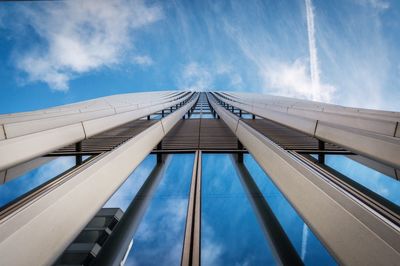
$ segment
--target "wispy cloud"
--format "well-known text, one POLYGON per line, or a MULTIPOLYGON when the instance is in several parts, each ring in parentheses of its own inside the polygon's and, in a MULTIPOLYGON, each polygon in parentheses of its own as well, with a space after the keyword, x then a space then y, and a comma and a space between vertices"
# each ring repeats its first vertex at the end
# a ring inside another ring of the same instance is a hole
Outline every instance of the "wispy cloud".
POLYGON ((389 2, 388 2, 385 0, 355 0, 357 1, 361 4, 369 5, 376 9, 380 10, 384 10, 389 8, 390 6, 389 2))
POLYGON ((336 88, 328 84, 315 83, 309 75, 309 69, 304 59, 299 58, 292 63, 280 62, 278 61, 273 63, 261 72, 264 82, 270 93, 290 97, 300 98, 319 101, 328 102, 332 101, 332 95, 336 88))
POLYGON ((213 80, 213 78, 211 74, 207 68, 203 66, 196 62, 190 62, 190 63, 184 66, 182 73, 181 78, 179 78, 181 84, 183 88, 204 89, 205 89, 209 88, 212 84, 213 80))
POLYGON ((216 81, 220 79, 225 78, 232 89, 239 88, 244 84, 242 78, 239 73, 236 72, 230 64, 216 63, 205 64, 201 64, 197 62, 192 61, 185 65, 177 78, 180 88, 198 89, 208 89, 215 88, 216 81))
MULTIPOLYGON (((314 14, 307 13, 306 19, 309 26, 303 29, 297 25, 287 24, 280 25, 279 29, 269 31, 265 29, 254 29, 260 34, 255 36, 249 35, 248 30, 234 21, 228 20, 224 20, 224 28, 227 35, 231 37, 232 41, 237 44, 241 51, 251 63, 256 66, 256 72, 263 91, 269 93, 292 97, 328 102, 332 101, 335 90, 334 86, 320 81, 314 24, 314 14), (306 45, 301 49, 296 50, 293 44, 285 46, 280 43, 289 36, 284 35, 286 30, 294 33, 290 38, 291 43, 302 38, 309 41, 302 44, 306 45), (290 52, 286 54, 282 52, 292 47, 293 51, 299 51, 291 56, 290 52), (308 50, 308 54, 303 53, 308 50)), ((255 14, 253 18, 256 20, 258 25, 266 25, 266 22, 260 17, 255 14)), ((308 8, 312 11, 312 6, 308 8)))
POLYGON ((133 63, 140 65, 145 67, 153 65, 154 63, 152 58, 146 55, 137 55, 139 56, 134 56, 132 62, 133 60, 133 63))
MULTIPOLYGON (((22 23, 32 28, 38 37, 37 42, 32 42, 24 52, 18 52, 16 58, 18 68, 27 74, 28 81, 41 81, 47 83, 53 90, 68 90, 68 82, 76 75, 106 67, 110 67, 123 61, 125 56, 133 46, 133 32, 162 18, 163 14, 161 9, 158 5, 148 6, 142 1, 123 1, 111 0, 109 1, 69 1, 42 3, 38 5, 31 5, 21 10, 21 17, 22 23)), ((135 63, 149 65, 149 58, 138 56, 135 63)))
POLYGON ((312 97, 315 98, 317 97, 318 89, 320 81, 319 75, 320 71, 318 64, 318 60, 316 42, 315 36, 314 17, 314 13, 312 4, 311 0, 305 0, 306 13, 307 23, 307 28, 309 48, 309 53, 310 69, 312 88, 312 97))

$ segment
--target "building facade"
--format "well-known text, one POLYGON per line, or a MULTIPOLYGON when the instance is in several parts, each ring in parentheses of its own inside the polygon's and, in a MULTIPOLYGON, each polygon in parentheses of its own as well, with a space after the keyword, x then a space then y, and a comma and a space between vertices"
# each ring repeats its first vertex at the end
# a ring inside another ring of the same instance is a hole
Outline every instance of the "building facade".
POLYGON ((178 91, 165 91, 117 95, 38 111, 0 116, 0 244, 0 265, 52 265, 74 246, 74 241, 87 232, 87 225, 102 208, 122 208, 123 214, 105 239, 95 243, 95 255, 82 264, 89 265, 177 265, 267 265, 271 264, 294 265, 399 265, 400 259, 400 113, 347 107, 282 97, 245 93, 178 91))

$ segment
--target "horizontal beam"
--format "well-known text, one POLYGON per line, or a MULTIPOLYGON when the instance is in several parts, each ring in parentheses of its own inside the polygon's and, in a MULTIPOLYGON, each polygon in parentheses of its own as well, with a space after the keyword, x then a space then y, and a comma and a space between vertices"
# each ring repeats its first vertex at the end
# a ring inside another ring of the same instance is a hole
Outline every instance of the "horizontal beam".
POLYGON ((237 101, 232 101, 217 94, 213 93, 215 97, 235 107, 246 111, 302 132, 309 135, 330 143, 336 144, 353 152, 376 160, 395 168, 400 168, 400 139, 398 138, 379 134, 359 128, 350 127, 343 124, 336 124, 329 122, 299 116, 262 107, 248 103, 241 103, 237 101))
POLYGON ((189 99, 194 94, 189 94, 183 98, 167 103, 160 104, 155 106, 117 114, 81 122, 70 125, 59 127, 12 138, 0 141, 0 171, 15 165, 43 155, 50 152, 74 143, 78 142, 95 135, 132 121, 153 113, 162 109, 168 108, 189 99))

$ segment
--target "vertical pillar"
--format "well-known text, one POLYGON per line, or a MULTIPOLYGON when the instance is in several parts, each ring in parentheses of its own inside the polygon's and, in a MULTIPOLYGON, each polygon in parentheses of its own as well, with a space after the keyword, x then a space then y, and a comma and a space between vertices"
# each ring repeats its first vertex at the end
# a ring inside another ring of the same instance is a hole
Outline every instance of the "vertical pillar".
POLYGON ((237 159, 238 163, 243 163, 243 152, 239 151, 242 150, 244 149, 242 148, 244 148, 242 143, 238 140, 238 147, 239 153, 238 151, 237 159))
POLYGON ((93 265, 98 266, 119 266, 129 246, 131 240, 136 231, 143 216, 162 177, 165 170, 165 163, 158 163, 152 171, 147 179, 135 197, 126 210, 120 221, 101 249, 93 265))
POLYGON ((268 240, 274 255, 280 265, 304 265, 300 257, 286 234, 275 215, 251 176, 244 164, 235 162, 233 163, 248 197, 259 220, 267 240, 268 240))
POLYGON ((157 144, 157 148, 156 149, 161 152, 157 152, 157 163, 162 163, 163 161, 163 154, 161 153, 162 147, 162 141, 161 141, 157 144))
POLYGON ((75 149, 77 153, 76 156, 76 165, 81 165, 83 161, 82 154, 81 155, 82 149, 82 142, 79 142, 75 144, 75 149))
POLYGON ((181 266, 200 266, 200 229, 201 219, 201 151, 197 151, 195 156, 195 160, 193 166, 193 170, 189 198, 186 220, 185 232, 183 249, 181 262, 181 266))
POLYGON ((322 152, 318 153, 318 163, 323 164, 325 163, 325 153, 324 155, 323 150, 325 150, 325 142, 320 140, 318 140, 318 150, 322 152))

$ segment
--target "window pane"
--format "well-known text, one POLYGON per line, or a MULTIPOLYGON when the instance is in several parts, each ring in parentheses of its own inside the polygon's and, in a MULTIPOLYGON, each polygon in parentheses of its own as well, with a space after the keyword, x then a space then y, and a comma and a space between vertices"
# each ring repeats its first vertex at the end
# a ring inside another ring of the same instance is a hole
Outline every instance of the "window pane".
POLYGON ((1 207, 24 194, 48 181, 54 177, 75 166, 75 156, 66 156, 64 157, 51 157, 39 158, 42 162, 35 168, 26 172, 19 176, 15 177, 11 180, 1 185, 0 186, 0 207, 1 207))
POLYGON ((196 114, 194 113, 190 115, 190 119, 199 119, 201 116, 201 114, 196 114))
POLYGON ((212 119, 215 117, 211 114, 207 113, 203 113, 202 116, 203 119, 212 119))
POLYGON ((104 206, 106 208, 119 208, 125 211, 128 206, 135 196, 153 169, 156 163, 156 155, 148 155, 140 164, 131 174, 128 178, 123 184, 113 195, 104 206))
POLYGON ((127 260, 127 265, 180 265, 183 243, 185 227, 187 207, 194 156, 193 154, 174 154, 166 161, 167 167, 164 175, 145 214, 133 239, 133 246, 127 260))
POLYGON ((230 155, 224 154, 203 154, 202 177, 202 211, 201 215, 202 219, 201 226, 201 261, 202 265, 273 265, 275 262, 268 245, 251 205, 236 173, 230 155))
POLYGON ((325 164, 330 167, 334 169, 344 175, 357 182, 374 192, 400 206, 400 182, 379 172, 353 160, 343 155, 325 155, 325 164))
POLYGON ((336 263, 322 244, 308 227, 268 176, 253 158, 250 154, 245 154, 244 161, 245 165, 277 218, 285 232, 303 261, 307 265, 335 265, 336 263))
POLYGON ((252 119, 252 114, 242 114, 242 118, 247 119, 252 119))

